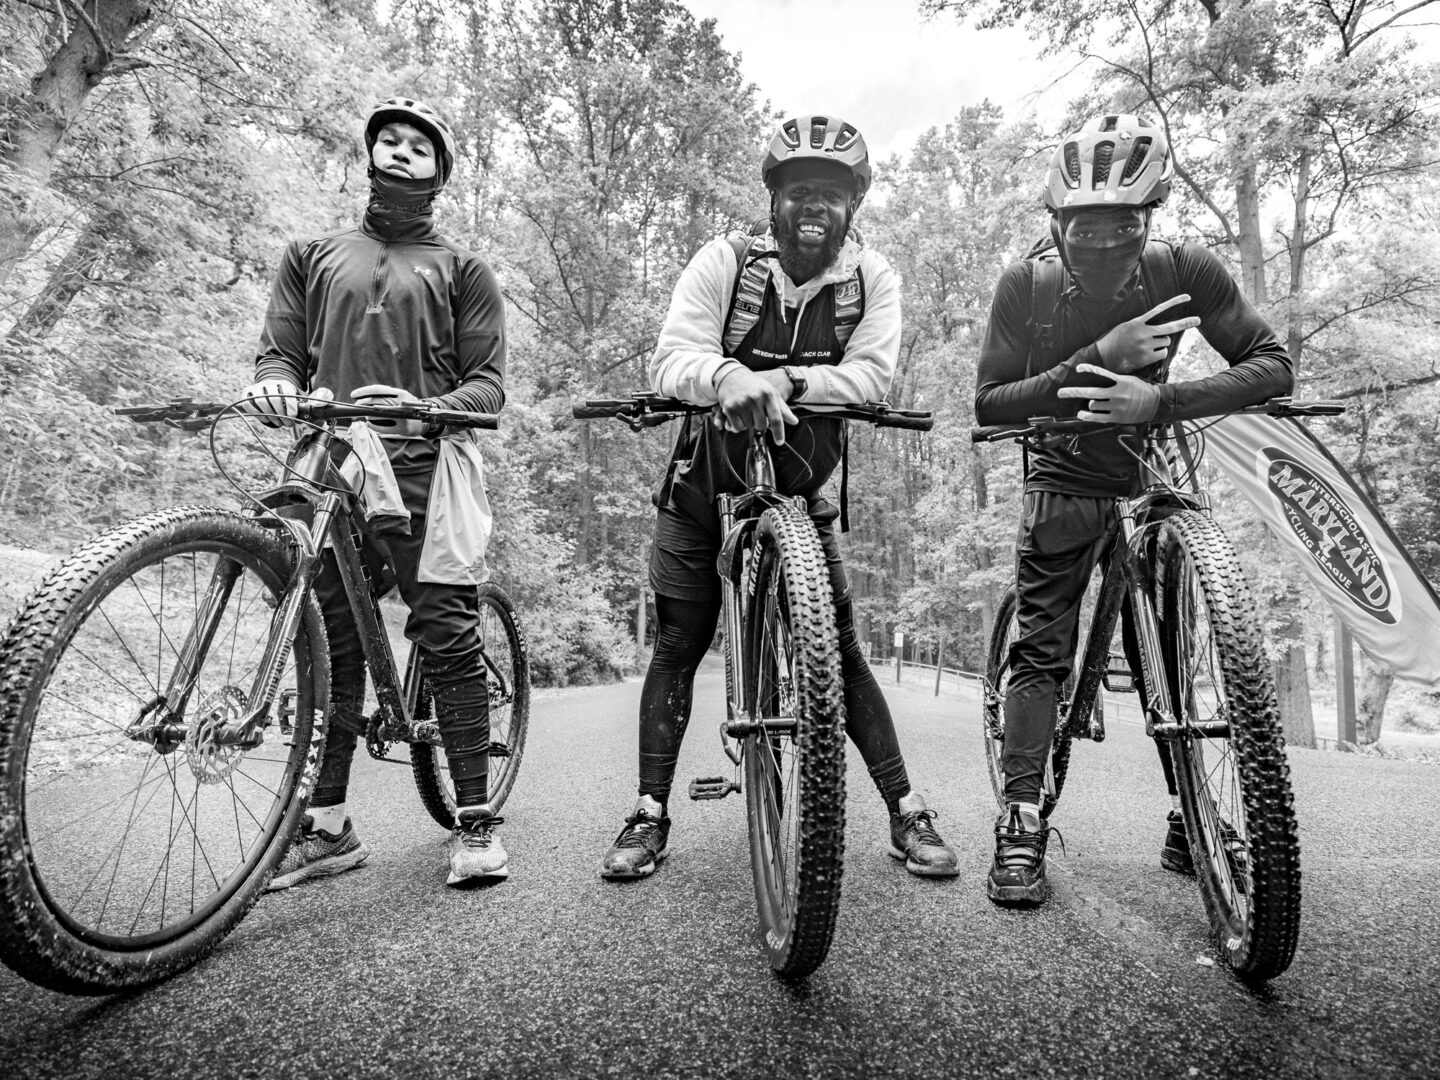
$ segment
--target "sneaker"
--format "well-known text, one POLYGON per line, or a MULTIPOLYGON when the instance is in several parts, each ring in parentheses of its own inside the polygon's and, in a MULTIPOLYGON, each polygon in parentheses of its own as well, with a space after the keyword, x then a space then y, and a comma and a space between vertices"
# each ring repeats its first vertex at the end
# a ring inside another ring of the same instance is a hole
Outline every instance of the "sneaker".
POLYGON ((1167 831, 1162 848, 1160 860, 1163 868, 1176 873, 1194 876, 1195 870, 1191 851, 1182 815, 1178 811, 1172 810, 1167 815, 1167 831))
POLYGON ((958 858, 954 848, 944 842, 932 824, 936 816, 934 811, 927 809, 922 794, 912 792, 898 802, 898 812, 890 815, 890 855, 899 860, 904 860, 906 869, 913 874, 922 876, 953 877, 959 873, 958 858))
POLYGON ((494 830, 504 819, 493 814, 488 805, 458 809, 456 816, 456 822, 447 845, 450 869, 447 884, 452 885, 465 880, 480 878, 508 878, 508 855, 494 830))
POLYGON ((1044 860, 1050 829, 1035 813, 1021 810, 1018 804, 1012 803, 998 818, 995 826, 996 850, 993 864, 987 882, 987 894, 993 902, 1007 906, 1034 906, 1044 902, 1048 894, 1044 860))
MULTIPOLYGON (((1192 854, 1182 815, 1173 809, 1167 816, 1168 829, 1161 855, 1162 868, 1175 872, 1192 876, 1196 873, 1192 854)), ((1248 866, 1248 847, 1230 823, 1222 821, 1220 825, 1220 838, 1223 845, 1229 869, 1237 890, 1244 896, 1247 891, 1245 876, 1248 866)))
POLYGON ((357 867, 368 858, 369 851, 359 839, 348 816, 338 834, 315 828, 313 817, 307 812, 304 817, 301 832, 288 849, 266 891, 274 891, 289 888, 312 878, 335 875, 357 867))
POLYGON ((668 834, 671 822, 658 802, 642 795, 631 816, 627 817, 625 827, 607 852, 602 863, 601 876, 607 879, 630 879, 648 876, 668 854, 668 834))

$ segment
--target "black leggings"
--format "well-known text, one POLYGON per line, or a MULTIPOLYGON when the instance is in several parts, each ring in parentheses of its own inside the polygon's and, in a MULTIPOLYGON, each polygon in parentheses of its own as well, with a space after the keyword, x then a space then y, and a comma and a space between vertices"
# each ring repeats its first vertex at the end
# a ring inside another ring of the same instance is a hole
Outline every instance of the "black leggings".
MULTIPOLYGON (((656 595, 657 633, 654 653, 643 684, 640 705, 639 761, 639 792, 665 804, 670 794, 680 746, 691 714, 694 675, 713 638, 721 605, 719 600, 689 600, 656 595)), ((882 692, 860 650, 854 629, 851 605, 847 598, 836 606, 846 710, 846 732, 857 747, 885 802, 894 813, 898 800, 911 791, 892 718, 882 692)))
MULTIPOLYGON (((401 595, 409 610, 404 633, 420 648, 421 668, 434 699, 435 714, 459 806, 484 804, 488 796, 489 738, 489 698, 478 632, 478 598, 475 586, 430 583, 417 580, 423 546, 431 475, 400 472, 395 475, 412 522, 409 535, 391 535, 383 544, 387 563, 393 568, 401 595)), ((329 721, 321 767, 310 805, 319 808, 345 803, 357 735, 365 731, 364 703, 366 672, 359 631, 349 605, 333 552, 328 550, 314 587, 324 615, 330 648, 331 678, 329 721)))

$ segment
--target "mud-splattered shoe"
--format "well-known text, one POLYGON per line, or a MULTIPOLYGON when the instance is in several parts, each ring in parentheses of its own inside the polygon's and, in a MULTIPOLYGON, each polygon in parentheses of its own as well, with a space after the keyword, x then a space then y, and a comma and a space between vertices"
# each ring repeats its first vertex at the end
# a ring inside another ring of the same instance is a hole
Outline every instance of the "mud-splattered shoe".
POLYGON ((919 876, 952 877, 958 875, 958 857, 953 847, 945 843, 932 824, 937 813, 928 809, 922 796, 917 792, 912 792, 898 801, 898 812, 890 816, 890 855, 898 860, 903 860, 908 871, 919 876))
POLYGON ((477 807, 460 808, 456 814, 456 822, 447 845, 450 869, 446 884, 451 885, 471 879, 490 878, 501 879, 509 876, 508 855, 495 832, 504 819, 494 815, 487 804, 477 807))
POLYGON ((368 857, 369 851, 359 839, 348 816, 339 834, 331 833, 315 827, 313 818, 308 812, 304 818, 301 832, 286 853, 266 891, 282 890, 318 877, 336 875, 357 867, 368 857))
POLYGON ((1045 874, 1045 852, 1050 830, 1048 824, 1040 819, 1037 813, 1021 809, 1019 804, 1011 803, 1001 814, 995 825, 996 851, 987 883, 987 895, 995 903, 1006 906, 1038 906, 1048 897, 1048 885, 1045 874))
POLYGON ((625 819, 625 826, 604 857, 600 873, 603 878, 614 880, 632 879, 648 876, 668 854, 668 835, 671 822, 660 803, 643 795, 637 802, 634 812, 625 819))

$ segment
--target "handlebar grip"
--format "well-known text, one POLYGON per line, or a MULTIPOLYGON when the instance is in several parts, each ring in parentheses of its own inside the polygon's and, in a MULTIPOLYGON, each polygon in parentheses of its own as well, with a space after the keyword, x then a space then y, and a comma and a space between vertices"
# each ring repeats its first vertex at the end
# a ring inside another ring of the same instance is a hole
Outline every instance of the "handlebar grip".
POLYGON ((474 413, 456 410, 432 410, 424 419, 447 426, 485 430, 499 430, 499 417, 495 414, 474 413))
POLYGON ((609 418, 630 413, 635 411, 635 402, 627 400, 594 400, 572 404, 572 417, 576 419, 596 419, 609 418))
POLYGON ((1015 425, 995 425, 979 427, 972 427, 970 431, 970 439, 972 443, 990 442, 1027 430, 1028 425, 1015 425))
POLYGON ((907 413, 890 411, 876 416, 873 422, 878 427, 888 427, 920 431, 932 431, 934 424, 934 418, 932 414, 907 413))

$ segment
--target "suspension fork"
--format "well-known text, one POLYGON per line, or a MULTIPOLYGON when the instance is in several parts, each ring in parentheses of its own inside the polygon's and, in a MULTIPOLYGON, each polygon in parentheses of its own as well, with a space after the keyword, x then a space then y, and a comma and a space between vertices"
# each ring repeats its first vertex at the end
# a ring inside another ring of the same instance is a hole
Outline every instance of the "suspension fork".
POLYGON ((1143 550, 1153 525, 1142 528, 1136 524, 1136 510, 1139 500, 1123 498, 1116 503, 1119 520, 1119 542, 1113 558, 1123 560, 1141 662, 1141 674, 1146 691, 1145 725, 1147 735, 1155 736, 1176 730, 1175 714, 1165 671, 1153 594, 1155 567, 1143 550))

